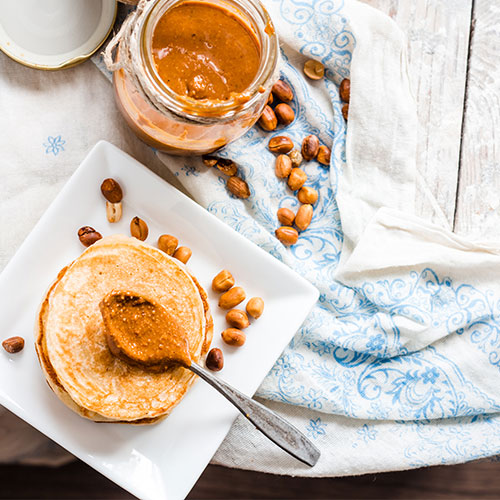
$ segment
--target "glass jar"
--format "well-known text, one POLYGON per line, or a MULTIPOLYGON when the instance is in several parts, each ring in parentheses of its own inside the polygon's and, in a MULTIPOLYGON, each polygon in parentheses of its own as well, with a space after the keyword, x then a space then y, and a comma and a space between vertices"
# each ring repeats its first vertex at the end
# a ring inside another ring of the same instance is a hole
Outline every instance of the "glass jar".
POLYGON ((278 78, 279 44, 270 16, 258 0, 196 0, 196 3, 205 2, 219 7, 237 17, 254 35, 260 47, 260 64, 256 76, 246 91, 227 100, 197 100, 191 97, 177 94, 160 79, 153 59, 152 42, 154 29, 161 16, 169 9, 192 0, 154 0, 147 2, 141 2, 138 8, 125 23, 108 48, 105 59, 109 67, 114 73, 114 85, 117 104, 128 124, 140 139, 156 149, 173 154, 203 154, 211 152, 240 137, 255 124, 267 102, 272 85, 278 78), (116 48, 116 61, 112 61, 112 51, 116 48))

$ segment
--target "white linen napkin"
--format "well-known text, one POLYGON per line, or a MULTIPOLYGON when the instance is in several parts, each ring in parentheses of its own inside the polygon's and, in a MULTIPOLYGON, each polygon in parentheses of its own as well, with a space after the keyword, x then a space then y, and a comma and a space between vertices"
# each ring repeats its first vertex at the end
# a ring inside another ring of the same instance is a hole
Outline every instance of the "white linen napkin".
MULTIPOLYGON (((299 144, 304 136, 312 132, 333 149, 330 169, 311 161, 305 166, 309 184, 321 193, 312 223, 293 248, 284 248, 274 236, 277 206, 297 207, 296 198, 274 174, 274 156, 265 148, 271 135, 256 128, 220 153, 237 161, 253 195, 245 202, 228 195, 223 176, 202 166, 200 159, 158 156, 200 204, 313 282, 321 292, 319 303, 261 386, 258 395, 312 438, 322 451, 320 462, 312 470, 294 461, 239 418, 216 455, 214 462, 236 467, 296 475, 331 476, 401 469, 440 463, 454 463, 499 453, 500 418, 496 393, 500 362, 498 253, 496 247, 476 245, 414 217, 416 114, 407 74, 404 37, 391 20, 375 10, 351 0, 329 0, 307 3, 294 0, 267 0, 266 6, 272 14, 283 46, 283 77, 294 87, 296 121, 283 132, 299 144), (306 81, 300 68, 309 56, 322 61, 328 69, 325 81, 306 81), (348 128, 342 117, 338 89, 339 80, 350 75, 352 84, 348 128)), ((19 67, 1 55, 0 96, 3 157, 0 165, 7 182, 0 186, 0 223, 12 229, 0 251, 3 264, 96 139, 107 138, 158 171, 157 160, 128 132, 115 111, 110 85, 88 64, 60 74, 43 74, 19 67), (19 117, 32 116, 29 129, 19 117)), ((16 439, 17 455, 0 450, 0 460, 25 459, 36 454, 35 447, 23 439, 16 439)), ((0 429, 9 439, 13 418, 0 414, 0 429)))

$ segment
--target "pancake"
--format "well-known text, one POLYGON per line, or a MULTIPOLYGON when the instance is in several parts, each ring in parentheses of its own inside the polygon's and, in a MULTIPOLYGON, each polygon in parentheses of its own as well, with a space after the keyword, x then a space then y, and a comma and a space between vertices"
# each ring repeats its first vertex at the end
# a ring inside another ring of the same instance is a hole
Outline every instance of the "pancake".
POLYGON ((104 297, 113 290, 129 290, 152 298, 167 309, 170 317, 183 327, 189 341, 190 357, 197 363, 207 352, 212 338, 213 324, 205 292, 183 263, 134 238, 116 235, 104 238, 85 250, 80 257, 60 272, 41 304, 36 327, 36 348, 40 363, 50 386, 64 403, 79 414, 94 421, 126 422, 143 424, 152 423, 167 415, 179 402, 195 380, 195 375, 181 366, 174 366, 160 373, 129 364, 111 354, 107 344, 99 304, 104 297))

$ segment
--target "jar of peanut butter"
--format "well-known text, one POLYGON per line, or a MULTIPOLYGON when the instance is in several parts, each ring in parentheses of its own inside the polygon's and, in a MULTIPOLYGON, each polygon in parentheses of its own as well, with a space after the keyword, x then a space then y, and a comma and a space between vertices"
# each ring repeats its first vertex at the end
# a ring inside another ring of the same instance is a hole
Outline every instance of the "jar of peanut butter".
POLYGON ((114 72, 114 84, 117 103, 128 124, 143 141, 159 150, 174 154, 203 154, 211 152, 240 137, 256 122, 267 102, 272 85, 278 78, 279 44, 269 14, 258 0, 142 0, 138 7, 123 24, 121 29, 106 49, 105 58, 108 68, 114 72))

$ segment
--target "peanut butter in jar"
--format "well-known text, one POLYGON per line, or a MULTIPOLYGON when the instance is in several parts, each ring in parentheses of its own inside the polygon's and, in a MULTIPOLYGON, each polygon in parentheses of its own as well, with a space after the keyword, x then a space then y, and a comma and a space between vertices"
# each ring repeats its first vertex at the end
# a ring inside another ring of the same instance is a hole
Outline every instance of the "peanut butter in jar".
POLYGON ((128 124, 142 140, 159 150, 175 154, 203 154, 214 151, 244 134, 257 120, 266 104, 271 87, 277 78, 278 42, 275 32, 267 28, 272 24, 268 14, 259 2, 252 0, 195 1, 191 0, 159 0, 147 3, 136 13, 130 29, 123 32, 117 51, 117 63, 113 64, 115 91, 118 105, 128 124))

